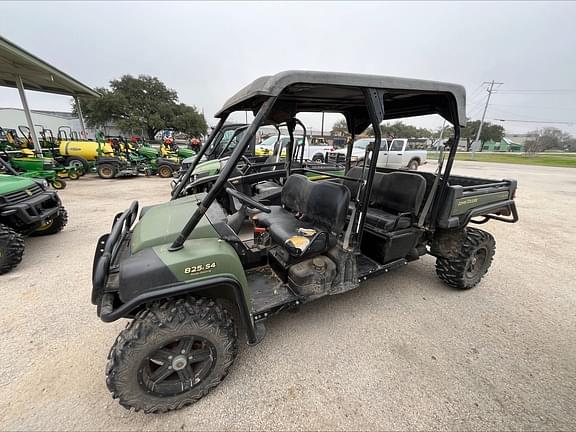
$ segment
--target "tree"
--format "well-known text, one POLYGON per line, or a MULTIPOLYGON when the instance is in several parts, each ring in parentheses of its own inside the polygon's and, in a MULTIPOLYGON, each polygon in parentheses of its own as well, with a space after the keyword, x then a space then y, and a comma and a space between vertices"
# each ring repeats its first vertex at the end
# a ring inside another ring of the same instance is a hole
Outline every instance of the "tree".
MULTIPOLYGON (((197 111, 195 107, 179 103, 176 91, 169 89, 158 78, 139 74, 137 78, 130 75, 124 75, 119 79, 110 81, 110 89, 101 88, 95 89, 103 95, 99 98, 82 98, 80 101, 87 124, 92 127, 101 127, 111 122, 115 124, 122 130, 127 131, 133 128, 144 128, 150 140, 159 132, 164 129, 174 129, 195 136, 206 133, 207 125, 204 116, 197 111)), ((73 102, 73 111, 77 113, 77 108, 73 102)))
POLYGON ((549 150, 561 150, 570 151, 576 149, 576 140, 569 134, 557 128, 551 127, 547 127, 542 129, 529 132, 534 138, 526 141, 524 145, 526 154, 535 154, 533 153, 549 150))
POLYGON ((332 128, 331 134, 335 136, 344 136, 349 135, 346 119, 341 119, 334 123, 334 124, 332 128))
MULTIPOLYGON (((435 135, 431 130, 424 128, 419 128, 412 125, 405 124, 401 121, 397 121, 393 123, 384 123, 380 125, 381 133, 383 137, 412 138, 431 138, 435 135)), ((374 134, 372 127, 369 127, 366 132, 369 136, 373 136, 374 134)))
MULTIPOLYGON (((500 125, 496 125, 489 122, 484 122, 480 137, 481 142, 489 141, 500 142, 504 136, 505 132, 504 128, 500 125)), ((467 143, 467 151, 469 150, 472 143, 476 138, 480 124, 480 120, 475 120, 473 121, 468 121, 465 128, 461 132, 461 138, 466 139, 467 143)))

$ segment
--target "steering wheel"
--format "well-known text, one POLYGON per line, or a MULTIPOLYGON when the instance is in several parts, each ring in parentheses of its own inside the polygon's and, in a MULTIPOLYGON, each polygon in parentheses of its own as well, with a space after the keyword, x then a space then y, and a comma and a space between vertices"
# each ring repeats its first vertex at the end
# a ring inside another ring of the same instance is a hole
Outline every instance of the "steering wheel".
POLYGON ((235 189, 230 188, 226 188, 225 190, 227 194, 237 199, 242 203, 251 208, 259 210, 265 213, 271 213, 271 209, 256 201, 244 194, 240 192, 235 189))
POLYGON ((250 161, 247 156, 243 155, 242 154, 241 159, 244 163, 244 166, 238 166, 238 168, 244 176, 246 174, 251 167, 252 165, 250 161))

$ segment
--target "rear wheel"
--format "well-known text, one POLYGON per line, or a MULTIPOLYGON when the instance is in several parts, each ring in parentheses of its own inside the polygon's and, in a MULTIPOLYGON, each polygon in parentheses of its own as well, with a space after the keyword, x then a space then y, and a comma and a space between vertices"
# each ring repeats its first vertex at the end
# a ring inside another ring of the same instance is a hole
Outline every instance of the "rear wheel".
POLYGON ((142 410, 147 413, 164 412, 178 409, 195 402, 204 396, 224 379, 237 354, 237 337, 233 321, 226 310, 209 300, 190 298, 151 304, 149 308, 139 313, 126 330, 121 332, 111 350, 107 367, 107 385, 114 398, 118 398, 121 405, 128 409, 142 410))
POLYGON ((22 236, 11 228, 0 223, 0 275, 8 272, 17 266, 21 262, 24 251, 24 241, 22 236))
POLYGON ((99 164, 97 167, 97 172, 100 178, 107 179, 112 179, 116 176, 117 172, 117 170, 115 166, 111 164, 103 163, 105 164, 99 164))
POLYGON ((31 236, 37 236, 50 235, 58 233, 67 225, 68 219, 68 215, 66 209, 62 206, 59 211, 56 216, 55 216, 31 234, 31 236))
POLYGON ((317 154, 313 157, 312 161, 316 163, 322 163, 324 162, 324 158, 322 154, 317 154))
POLYGON ((167 165, 161 165, 158 169, 158 175, 163 178, 171 178, 173 175, 173 170, 171 166, 167 165))
POLYGON ((474 228, 466 228, 466 235, 457 256, 450 258, 438 257, 436 263, 436 272, 440 279, 451 287, 462 289, 470 289, 477 285, 489 269, 495 253, 495 240, 493 236, 487 232, 474 228))
POLYGON ((408 165, 408 169, 412 171, 414 171, 418 170, 419 165, 419 161, 415 159, 413 161, 412 159, 408 165))

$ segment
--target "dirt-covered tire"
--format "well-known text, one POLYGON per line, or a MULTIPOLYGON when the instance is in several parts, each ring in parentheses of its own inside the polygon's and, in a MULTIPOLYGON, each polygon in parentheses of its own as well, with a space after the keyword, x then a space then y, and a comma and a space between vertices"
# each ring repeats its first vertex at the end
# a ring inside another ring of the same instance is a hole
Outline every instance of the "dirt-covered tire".
POLYGON ((410 161, 407 168, 411 171, 415 171, 418 170, 419 165, 419 161, 416 159, 414 159, 410 161))
POLYGON ((71 166, 69 167, 75 168, 79 175, 82 176, 89 172, 90 168, 88 163, 87 160, 82 157, 78 156, 72 156, 65 159, 66 165, 71 166))
POLYGON ((111 349, 106 370, 106 383, 112 395, 125 408, 148 413, 165 412, 182 408, 199 400, 224 379, 236 356, 238 347, 237 336, 233 320, 225 309, 210 300, 189 297, 181 299, 152 304, 137 315, 127 328, 120 333, 111 349))
POLYGON ((8 272, 15 268, 21 261, 23 256, 25 246, 23 237, 16 231, 6 225, 0 224, 0 275, 8 272))
POLYGON ((174 172, 173 168, 169 165, 160 165, 158 168, 158 175, 162 178, 169 178, 173 177, 173 172, 174 172))
POLYGON ((466 235, 456 256, 451 258, 438 257, 436 261, 436 272, 440 279, 448 285, 455 288, 462 289, 470 289, 477 285, 489 269, 495 253, 495 239, 491 234, 482 230, 468 227, 466 230, 466 235))
POLYGON ((30 234, 30 236, 37 236, 52 235, 60 232, 67 225, 68 219, 68 215, 66 209, 63 207, 61 207, 58 213, 49 221, 44 225, 39 228, 35 231, 30 234))
POLYGON ((99 164, 97 167, 97 173, 100 178, 105 179, 112 179, 116 176, 117 172, 117 171, 116 167, 112 164, 102 163, 104 164, 99 164))

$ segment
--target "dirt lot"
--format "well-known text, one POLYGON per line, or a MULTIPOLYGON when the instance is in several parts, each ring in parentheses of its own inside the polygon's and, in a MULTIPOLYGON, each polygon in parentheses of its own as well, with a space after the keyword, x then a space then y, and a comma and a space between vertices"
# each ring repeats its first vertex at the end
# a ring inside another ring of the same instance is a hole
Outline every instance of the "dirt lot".
POLYGON ((136 198, 146 204, 162 202, 169 196, 169 182, 156 177, 107 181, 85 177, 60 193, 70 214, 70 225, 58 236, 28 239, 25 259, 16 271, 1 277, 0 330, 0 430, 118 430, 327 429, 331 430, 372 429, 514 429, 551 430, 576 428, 574 400, 576 393, 576 290, 576 229, 572 218, 576 205, 576 169, 457 162, 455 173, 494 178, 518 178, 520 186, 517 199, 521 220, 518 224, 489 223, 486 227, 497 239, 496 261, 481 285, 471 291, 457 292, 443 285, 436 277, 431 256, 370 282, 358 290, 307 305, 298 313, 281 315, 268 322, 268 336, 258 347, 242 349, 230 374, 218 388, 194 406, 166 415, 146 415, 128 412, 113 401, 103 381, 107 352, 126 322, 100 323, 90 302, 92 253, 98 236, 109 229, 113 216, 136 198))

